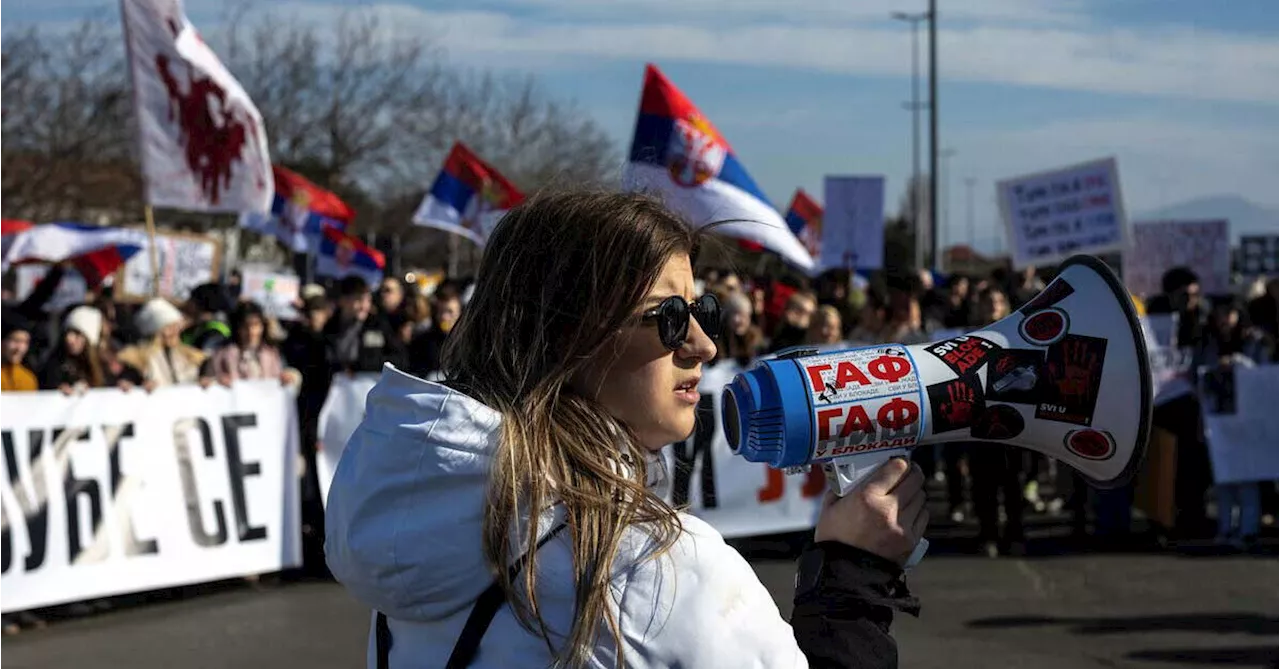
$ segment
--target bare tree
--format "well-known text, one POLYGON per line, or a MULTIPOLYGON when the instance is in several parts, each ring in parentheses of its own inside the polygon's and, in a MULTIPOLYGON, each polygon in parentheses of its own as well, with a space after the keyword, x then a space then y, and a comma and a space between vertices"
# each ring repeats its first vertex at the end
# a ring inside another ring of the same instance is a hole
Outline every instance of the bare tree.
POLYGON ((140 201, 140 182, 133 156, 131 100, 119 31, 100 21, 85 21, 69 35, 46 37, 33 28, 5 36, 3 43, 3 113, 0 161, 3 165, 2 196, 4 216, 47 220, 61 218, 115 219, 136 212, 140 201))

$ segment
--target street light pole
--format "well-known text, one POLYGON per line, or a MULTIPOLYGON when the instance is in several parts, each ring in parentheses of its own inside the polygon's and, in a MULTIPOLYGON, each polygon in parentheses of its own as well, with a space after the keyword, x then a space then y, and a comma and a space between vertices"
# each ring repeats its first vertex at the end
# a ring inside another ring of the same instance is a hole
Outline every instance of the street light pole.
POLYGON ((936 270, 938 253, 936 242, 938 230, 938 194, 937 177, 939 164, 938 101, 937 41, 936 28, 937 19, 936 0, 929 0, 928 22, 929 34, 929 98, 930 120, 930 215, 931 241, 935 242, 931 248, 931 264, 936 270))
POLYGON ((920 111, 926 106, 920 102, 919 83, 918 28, 920 22, 928 18, 928 13, 915 13, 893 12, 892 18, 910 23, 912 32, 912 100, 903 106, 912 111, 912 177, 908 192, 913 212, 913 224, 915 228, 915 256, 917 269, 926 267, 926 246, 922 221, 923 208, 920 185, 920 111))
MULTIPOLYGON (((939 175, 941 182, 941 197, 942 201, 941 218, 941 225, 938 229, 938 235, 946 235, 948 242, 953 237, 950 225, 950 189, 949 185, 950 167, 950 159, 958 153, 954 148, 946 148, 941 151, 940 156, 943 162, 939 175)), ((937 248, 940 256, 943 248, 941 236, 935 236, 937 243, 937 248)), ((942 262, 939 257, 936 262, 942 262)))

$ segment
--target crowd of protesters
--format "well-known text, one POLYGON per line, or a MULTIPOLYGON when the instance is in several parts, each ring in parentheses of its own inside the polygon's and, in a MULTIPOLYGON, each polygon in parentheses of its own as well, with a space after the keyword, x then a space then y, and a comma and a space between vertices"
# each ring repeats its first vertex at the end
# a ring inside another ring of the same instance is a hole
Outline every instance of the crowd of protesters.
MULTIPOLYGON (((49 390, 71 395, 94 387, 146 392, 168 384, 231 384, 240 379, 274 379, 296 387, 301 439, 304 570, 324 576, 323 508, 315 475, 319 416, 335 374, 378 372, 386 362, 424 378, 439 380, 442 348, 465 306, 467 281, 446 280, 429 292, 390 276, 372 288, 357 276, 303 288, 296 304, 297 318, 285 321, 270 317, 258 303, 242 298, 235 273, 225 283, 199 285, 180 305, 160 297, 139 304, 114 301, 109 287, 90 294, 85 302, 50 313, 45 309, 65 270, 55 265, 32 293, 20 302, 6 294, 3 310, 3 392, 49 390)), ((828 347, 885 342, 909 344, 931 341, 939 331, 971 331, 1004 318, 1042 290, 1048 277, 1032 270, 976 276, 952 275, 936 286, 933 273, 876 273, 870 279, 838 270, 813 279, 747 276, 727 269, 703 269, 698 288, 720 297, 725 325, 713 365, 729 359, 745 366, 755 358, 795 346, 828 347)), ((1132 489, 1091 493, 1073 473, 1036 454, 1000 446, 957 443, 915 451, 924 470, 944 485, 952 522, 976 516, 980 549, 992 557, 1024 553, 1024 513, 1069 511, 1075 535, 1082 540, 1122 542, 1129 536, 1132 489)), ((1138 304, 1140 311, 1178 314, 1178 345, 1190 348, 1197 365, 1269 363, 1277 359, 1277 283, 1255 283, 1243 295, 1205 297, 1195 274, 1179 267, 1166 274, 1163 293, 1138 304)), ((1264 496, 1258 483, 1220 492, 1215 503, 1240 507, 1239 520, 1213 526, 1207 510, 1212 482, 1197 399, 1193 393, 1157 407, 1154 424, 1176 435, 1178 443, 1177 522, 1165 532, 1182 537, 1210 536, 1245 549, 1257 539, 1265 515, 1274 522, 1275 490, 1264 496)), ((29 614, 5 617, 6 633, 36 619, 29 614)))

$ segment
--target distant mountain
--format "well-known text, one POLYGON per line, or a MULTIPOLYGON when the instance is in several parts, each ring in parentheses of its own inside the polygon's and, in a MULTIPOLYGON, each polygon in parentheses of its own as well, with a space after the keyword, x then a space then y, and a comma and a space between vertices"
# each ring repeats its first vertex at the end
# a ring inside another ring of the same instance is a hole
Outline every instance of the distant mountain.
POLYGON ((1258 205, 1238 195, 1215 195, 1198 198, 1152 211, 1130 214, 1130 222, 1148 222, 1162 220, 1209 220, 1228 219, 1233 244, 1238 243, 1241 235, 1262 234, 1275 234, 1280 223, 1280 209, 1258 205))

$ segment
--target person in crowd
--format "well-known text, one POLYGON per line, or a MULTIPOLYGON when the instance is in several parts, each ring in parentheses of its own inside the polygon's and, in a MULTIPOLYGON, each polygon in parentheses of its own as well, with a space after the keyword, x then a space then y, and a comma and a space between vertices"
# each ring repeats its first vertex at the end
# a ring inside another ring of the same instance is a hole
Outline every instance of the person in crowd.
POLYGON ((1280 281, 1274 278, 1266 281, 1262 294, 1252 298, 1248 303, 1247 308, 1248 319, 1252 327, 1256 329, 1271 353, 1269 361, 1276 362, 1277 358, 1277 351, 1280 351, 1280 287, 1280 281))
POLYGON ((485 249, 474 298, 451 333, 443 361, 448 385, 435 384, 389 368, 368 397, 366 416, 349 441, 328 497, 326 550, 333 574, 375 614, 370 665, 405 667, 453 655, 466 663, 474 649, 492 666, 805 666, 894 666, 898 655, 889 628, 895 610, 918 611, 918 602, 907 592, 901 568, 927 524, 921 473, 897 458, 876 472, 859 494, 827 498, 802 565, 790 627, 744 558, 704 521, 669 506, 656 486, 663 479, 658 451, 692 433, 698 398, 690 389, 714 353, 720 315, 714 296, 695 297, 691 267, 698 234, 651 197, 636 193, 541 193, 514 207, 496 227, 485 249), (496 605, 474 608, 479 597, 496 605))
MULTIPOLYGON (((984 552, 993 559, 1002 553, 1017 556, 1025 553, 1025 541, 1023 525, 1024 493, 1022 481, 1022 453, 1016 449, 993 443, 981 443, 965 448, 970 470, 972 503, 979 525, 979 541, 984 552), (1003 531, 999 520, 999 509, 1002 504, 1005 512, 1003 531)), ((1010 315, 1009 301, 1004 291, 992 284, 978 296, 976 325, 983 328, 1010 315)))
POLYGON ((734 272, 729 271, 722 274, 719 280, 715 285, 715 291, 719 296, 720 294, 727 295, 742 292, 744 287, 741 278, 734 272))
POLYGON ((374 312, 369 287, 359 276, 348 276, 339 281, 337 287, 338 312, 326 323, 326 332, 332 352, 331 360, 337 372, 353 374, 359 372, 378 373, 387 362, 399 368, 406 367, 406 350, 398 333, 393 331, 387 318, 383 314, 374 312))
POLYGON ((769 352, 773 353, 803 344, 814 313, 817 308, 817 302, 813 294, 807 291, 798 291, 789 296, 782 315, 782 320, 769 345, 769 352))
POLYGON ((184 318, 181 312, 164 298, 153 298, 145 303, 134 316, 135 326, 143 340, 122 350, 118 356, 121 361, 139 371, 145 387, 149 390, 165 386, 196 383, 206 386, 212 382, 207 355, 199 349, 182 341, 184 318))
MULTIPOLYGON (((817 284, 817 296, 820 304, 829 305, 835 308, 840 316, 841 322, 847 329, 851 329, 856 322, 858 314, 858 306, 855 301, 855 297, 851 288, 851 275, 849 271, 844 269, 834 269, 822 274, 817 284)), ((845 332, 841 332, 841 339, 843 339, 845 332)))
POLYGON ((863 291, 865 295, 856 325, 849 333, 848 338, 851 343, 865 344, 883 343, 880 336, 884 330, 887 316, 887 299, 879 288, 868 285, 863 291))
POLYGON ((1008 295, 1013 309, 1020 308, 1045 289, 1045 284, 1040 278, 1036 266, 1028 266, 1014 276, 1013 282, 1010 286, 1008 295))
POLYGON ((824 349, 836 347, 842 340, 843 329, 840 313, 833 305, 822 305, 817 310, 810 323, 804 343, 810 345, 824 349))
POLYGON ((955 274, 949 278, 946 288, 946 297, 943 303, 943 313, 938 320, 944 328, 953 329, 965 329, 972 325, 972 304, 970 298, 970 281, 965 275, 955 274))
POLYGON ((387 276, 383 278, 378 287, 376 305, 378 311, 385 316, 390 317, 400 313, 405 305, 405 288, 403 283, 399 278, 387 276))
POLYGON ((768 281, 761 277, 757 277, 751 284, 749 294, 753 319, 753 324, 763 333, 768 331, 766 310, 767 300, 767 289, 768 281))
POLYGON ((318 294, 313 292, 302 304, 301 313, 303 319, 292 327, 282 347, 285 363, 301 372, 301 382, 297 399, 301 453, 305 462, 301 494, 303 554, 303 568, 306 573, 327 578, 328 572, 324 564, 323 544, 324 532, 324 512, 316 466, 317 455, 321 448, 318 435, 319 416, 327 398, 332 380, 331 350, 325 333, 326 325, 332 314, 332 306, 322 289, 318 294))
POLYGON ((103 330, 103 314, 92 306, 82 305, 69 310, 63 320, 62 339, 45 362, 40 374, 40 388, 48 390, 58 390, 66 394, 97 388, 116 386, 127 391, 142 380, 136 369, 121 368, 121 374, 117 374, 104 366, 99 348, 103 330))
POLYGON ((1178 315, 1177 341, 1179 346, 1193 346, 1201 340, 1211 307, 1202 294, 1198 276, 1191 270, 1185 267, 1175 267, 1166 272, 1162 278, 1162 293, 1153 297, 1147 301, 1147 311, 1151 314, 1173 313, 1178 315))
POLYGON ((39 389, 38 379, 33 371, 23 364, 29 350, 31 339, 31 327, 23 317, 6 309, 0 322, 3 328, 3 366, 0 370, 0 392, 31 392, 39 389))
POLYGON ((721 307, 723 312, 724 333, 717 351, 716 360, 733 360, 739 365, 745 367, 763 351, 763 334, 754 322, 750 298, 739 292, 725 298, 721 307))
POLYGON ((421 378, 428 379, 438 376, 441 370, 442 352, 453 328, 463 312, 461 295, 455 284, 445 283, 438 287, 433 295, 432 311, 434 315, 431 327, 426 331, 414 337, 409 347, 409 372, 421 378))
POLYGON ((924 323, 920 303, 915 293, 909 286, 897 285, 891 281, 889 290, 885 324, 876 343, 887 342, 903 344, 915 344, 930 341, 924 323))
POLYGON ((231 330, 224 318, 231 308, 231 302, 224 287, 216 283, 206 283, 193 288, 186 304, 186 310, 191 322, 190 326, 181 333, 181 342, 210 355, 231 338, 231 330))
POLYGON ((236 305, 229 317, 232 338, 223 344, 211 357, 212 373, 217 381, 228 386, 239 380, 279 379, 284 386, 299 383, 300 375, 296 369, 286 367, 278 350, 266 339, 267 319, 262 308, 255 302, 246 300, 236 305))
POLYGON ((415 289, 406 297, 404 312, 406 317, 411 324, 413 336, 416 336, 430 329, 432 322, 432 316, 430 298, 415 289))

